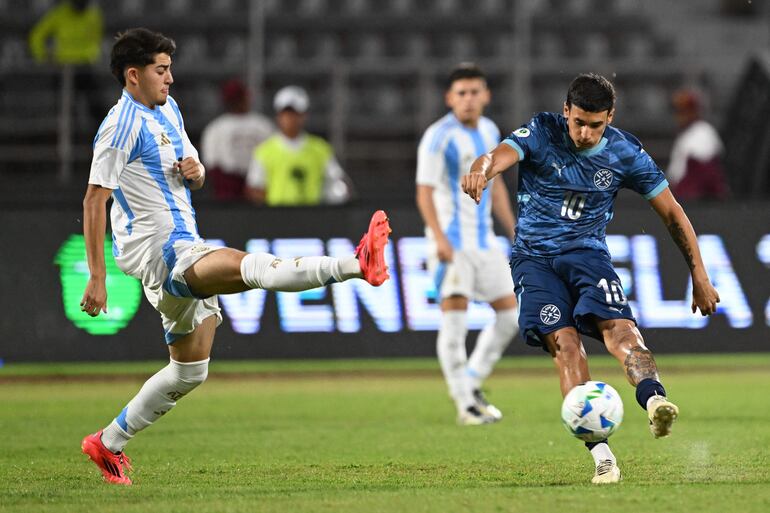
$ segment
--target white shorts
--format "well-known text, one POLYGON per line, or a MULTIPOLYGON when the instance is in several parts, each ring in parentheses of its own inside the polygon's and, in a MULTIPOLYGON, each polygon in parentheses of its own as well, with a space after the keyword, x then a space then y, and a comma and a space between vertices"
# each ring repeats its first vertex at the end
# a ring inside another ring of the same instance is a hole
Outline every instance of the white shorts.
POLYGON ((489 303, 502 298, 514 295, 514 287, 508 260, 502 251, 495 249, 488 250, 454 250, 452 262, 440 262, 435 254, 431 255, 428 259, 428 269, 434 280, 440 299, 455 296, 462 296, 470 299, 489 303))
MULTIPOLYGON (((206 319, 212 315, 217 315, 217 326, 223 321, 216 295, 206 298, 195 297, 189 289, 183 273, 197 261, 208 254, 222 248, 206 245, 202 240, 190 241, 178 240, 173 245, 173 255, 167 254, 165 259, 161 251, 157 251, 157 247, 153 247, 154 251, 145 251, 141 264, 142 268, 124 271, 141 279, 146 297, 152 305, 161 315, 166 343, 171 344, 177 339, 190 333, 206 319), (173 265, 169 271, 167 259, 173 265)), ((115 259, 120 263, 120 259, 115 259)))

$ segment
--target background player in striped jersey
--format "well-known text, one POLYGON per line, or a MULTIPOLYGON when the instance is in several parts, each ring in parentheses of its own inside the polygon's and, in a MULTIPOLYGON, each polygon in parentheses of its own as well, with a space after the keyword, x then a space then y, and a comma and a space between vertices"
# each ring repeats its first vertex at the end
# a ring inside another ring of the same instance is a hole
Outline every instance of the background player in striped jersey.
POLYGON ((353 278, 363 278, 376 287, 388 278, 383 249, 390 231, 385 213, 377 210, 353 257, 339 259, 327 257, 300 257, 285 261, 267 253, 248 253, 229 248, 208 247, 198 233, 190 192, 204 186, 205 170, 185 131, 180 109, 168 92, 172 82, 171 65, 176 43, 162 35, 142 28, 125 31, 116 41, 111 52, 111 70, 123 87, 122 96, 101 124, 94 143, 94 153, 84 205, 84 230, 90 276, 81 304, 82 310, 93 317, 107 311, 107 293, 105 283, 104 241, 106 225, 105 204, 111 195, 114 199, 111 214, 114 259, 122 271, 141 280, 148 300, 161 315, 171 363, 149 379, 131 401, 106 428, 82 439, 82 450, 93 460, 109 483, 132 484, 124 469, 131 466, 122 451, 128 440, 173 408, 178 400, 206 380, 215 330, 222 319, 216 294, 235 293, 254 288, 297 292, 353 278))
POLYGON ((425 224, 429 247, 428 267, 435 280, 442 313, 442 318, 437 341, 437 352, 450 395, 456 404, 459 424, 474 425, 496 422, 502 418, 501 411, 486 401, 480 387, 518 330, 516 303, 506 255, 501 250, 493 232, 492 211, 498 219, 510 241, 514 237, 515 220, 506 188, 502 180, 495 180, 490 190, 481 194, 480 207, 460 191, 460 176, 467 171, 471 162, 494 147, 501 138, 496 124, 481 114, 491 99, 485 76, 480 68, 472 64, 462 64, 452 71, 448 79, 445 100, 451 111, 428 128, 423 136, 418 149, 417 178, 417 204, 425 224), (488 302, 495 311, 495 320, 482 330, 469 359, 466 352, 467 318, 468 301, 473 299, 488 302))
MULTIPOLYGON (((700 310, 702 315, 714 314, 719 298, 705 270, 694 230, 686 214, 674 198, 661 171, 633 135, 610 126, 614 114, 615 92, 611 83, 600 75, 588 74, 575 77, 569 88, 562 114, 540 113, 514 132, 493 150, 474 161, 470 174, 463 176, 462 189, 479 203, 488 180, 519 162, 519 212, 517 230, 512 252, 512 275, 520 305, 520 324, 527 343, 545 347, 553 357, 559 373, 562 394, 566 395, 573 387, 591 379, 579 332, 603 341, 608 351, 622 364, 628 380, 636 389, 636 397, 641 407, 647 410, 651 431, 655 438, 668 436, 679 409, 666 398, 654 358, 645 345, 619 279, 612 266, 605 238, 606 226, 612 218, 614 200, 620 187, 630 188, 643 196, 660 216, 683 255, 691 273, 693 292, 692 311, 700 310)), ((597 464, 593 483, 614 483, 622 478, 616 460, 606 441, 586 444, 597 464)))

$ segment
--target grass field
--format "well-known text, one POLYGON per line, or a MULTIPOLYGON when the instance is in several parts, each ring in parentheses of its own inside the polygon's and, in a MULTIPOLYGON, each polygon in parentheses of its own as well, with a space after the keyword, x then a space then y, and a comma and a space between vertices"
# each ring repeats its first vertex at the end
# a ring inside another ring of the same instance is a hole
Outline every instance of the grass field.
POLYGON ((133 487, 108 486, 79 449, 80 438, 108 423, 160 363, 56 365, 7 365, 0 370, 0 511, 41 512, 376 512, 634 512, 770 512, 770 354, 658 357, 665 384, 682 411, 672 438, 652 440, 645 418, 617 365, 605 358, 591 357, 593 377, 610 382, 621 392, 626 408, 625 422, 611 440, 625 479, 618 486, 591 486, 592 460, 582 444, 568 435, 559 421, 560 394, 549 357, 507 358, 488 382, 489 398, 504 411, 505 419, 497 425, 462 428, 454 425, 454 413, 434 360, 400 360, 308 362, 213 362, 209 380, 162 420, 135 438, 126 451, 134 460, 133 487))

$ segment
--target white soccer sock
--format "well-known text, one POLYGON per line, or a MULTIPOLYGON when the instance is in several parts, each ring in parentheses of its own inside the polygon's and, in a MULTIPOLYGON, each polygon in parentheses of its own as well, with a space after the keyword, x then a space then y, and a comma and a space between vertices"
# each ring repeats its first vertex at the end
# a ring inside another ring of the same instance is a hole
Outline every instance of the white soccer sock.
POLYGON ((450 395, 456 403, 459 410, 463 410, 474 403, 472 395, 465 382, 465 367, 467 359, 467 354, 465 344, 467 332, 467 326, 466 322, 467 312, 463 310, 451 310, 442 312, 441 324, 437 340, 437 354, 450 395))
POLYGON ((494 366, 500 359, 502 354, 518 331, 518 309, 509 309, 496 312, 495 320, 484 328, 479 335, 473 351, 469 358, 466 373, 466 379, 471 390, 479 389, 484 380, 491 374, 494 366))
POLYGON ((171 360, 169 364, 147 380, 135 397, 131 400, 116 419, 103 430, 102 441, 107 449, 116 453, 122 451, 127 442, 138 432, 150 425, 175 406, 177 401, 205 381, 207 376, 209 359, 186 363, 171 360))
POLYGON ((298 257, 283 259, 267 253, 250 253, 243 258, 240 268, 243 281, 248 287, 274 291, 293 292, 307 290, 337 282, 341 282, 353 278, 361 278, 362 275, 358 259, 353 256, 339 259, 326 256, 304 257, 298 257))
POLYGON ((610 460, 616 464, 616 458, 610 449, 608 443, 604 442, 595 445, 590 451, 593 458, 597 467, 601 461, 610 460))

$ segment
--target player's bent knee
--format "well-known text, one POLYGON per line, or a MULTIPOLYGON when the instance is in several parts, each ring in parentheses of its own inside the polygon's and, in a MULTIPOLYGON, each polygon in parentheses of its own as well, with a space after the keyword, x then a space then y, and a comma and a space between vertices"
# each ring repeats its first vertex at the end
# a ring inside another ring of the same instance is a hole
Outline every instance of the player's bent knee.
POLYGON ((179 362, 172 360, 170 361, 174 371, 174 379, 177 391, 181 396, 188 393, 201 384, 207 379, 208 374, 209 358, 196 362, 179 362))

